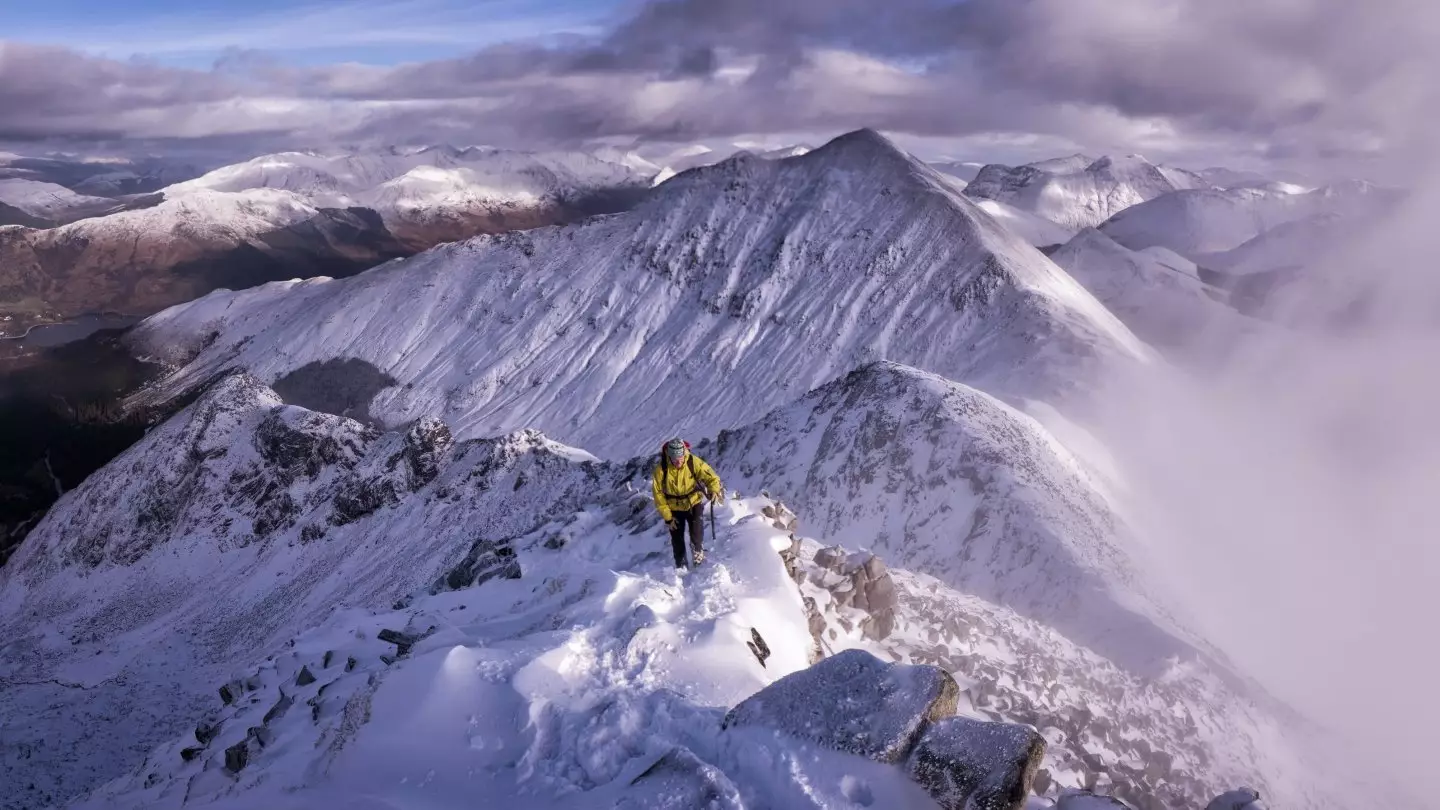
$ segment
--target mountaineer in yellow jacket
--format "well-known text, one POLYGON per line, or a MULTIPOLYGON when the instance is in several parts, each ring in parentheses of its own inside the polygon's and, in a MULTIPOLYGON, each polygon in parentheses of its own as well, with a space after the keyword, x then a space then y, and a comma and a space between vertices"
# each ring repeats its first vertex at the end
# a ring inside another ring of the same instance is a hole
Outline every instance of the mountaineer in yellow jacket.
POLYGON ((703 536, 703 504, 706 495, 712 501, 723 501, 723 486, 719 477, 708 464, 691 453, 689 443, 675 437, 664 444, 653 473, 653 489, 656 506, 669 531, 677 568, 687 568, 684 538, 687 525, 694 565, 699 565, 704 559, 703 536))

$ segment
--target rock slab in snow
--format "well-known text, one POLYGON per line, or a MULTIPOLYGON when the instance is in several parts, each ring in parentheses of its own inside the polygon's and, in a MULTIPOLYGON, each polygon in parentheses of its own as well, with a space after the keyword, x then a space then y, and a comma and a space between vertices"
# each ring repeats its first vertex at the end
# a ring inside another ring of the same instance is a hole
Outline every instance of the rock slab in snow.
POLYGON ((1242 787, 1227 792, 1218 796, 1207 805, 1206 810, 1267 810, 1257 790, 1249 787, 1242 787))
POLYGON ((1071 791, 1060 796, 1055 806, 1057 810, 1133 810, 1130 805, 1117 798, 1088 791, 1071 791))
POLYGON ((1017 724, 989 722, 962 717, 950 717, 932 723, 920 737, 907 763, 907 769, 914 780, 921 784, 945 810, 1018 810, 1023 807, 1046 749, 1045 739, 1032 728, 1017 724))
POLYGON ((958 685, 948 673, 938 667, 889 664, 862 650, 849 649, 807 668, 783 677, 740 703, 726 717, 722 726, 764 726, 838 750, 889 764, 904 760, 927 723, 955 714, 959 695, 958 685))

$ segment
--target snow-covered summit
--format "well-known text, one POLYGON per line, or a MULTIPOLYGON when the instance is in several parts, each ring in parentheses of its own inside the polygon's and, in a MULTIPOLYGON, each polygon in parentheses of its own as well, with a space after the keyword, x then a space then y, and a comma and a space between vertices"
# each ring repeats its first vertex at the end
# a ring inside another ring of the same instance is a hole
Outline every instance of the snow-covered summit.
POLYGON ((389 425, 438 413, 463 436, 487 435, 529 425, 606 456, 644 452, 674 430, 704 433, 741 425, 866 361, 890 358, 973 384, 1000 396, 1064 397, 1107 368, 1150 361, 1152 353, 1073 279, 950 187, 939 175, 872 132, 856 132, 800 157, 774 161, 743 155, 675 177, 633 211, 567 226, 468 240, 342 281, 315 279, 232 293, 222 291, 151 317, 133 333, 139 351, 186 365, 157 395, 172 395, 235 364, 270 382, 308 363, 354 358, 368 362, 397 381, 377 395, 370 411, 389 425))
POLYGON ((1121 157, 1102 157, 1080 167, 1081 156, 1016 167, 993 164, 982 169, 966 188, 965 194, 972 198, 997 200, 1074 230, 1097 225, 1126 208, 1180 188, 1191 188, 1204 183, 1198 177, 1182 171, 1158 166, 1138 155, 1121 157))

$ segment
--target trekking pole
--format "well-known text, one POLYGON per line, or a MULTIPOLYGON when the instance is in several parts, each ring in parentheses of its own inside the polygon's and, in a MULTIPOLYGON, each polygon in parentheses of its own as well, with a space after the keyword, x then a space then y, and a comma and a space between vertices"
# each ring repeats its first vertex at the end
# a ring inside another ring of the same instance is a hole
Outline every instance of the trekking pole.
POLYGON ((715 508, 715 501, 713 498, 710 502, 711 541, 718 546, 718 540, 715 528, 715 516, 714 512, 715 508))

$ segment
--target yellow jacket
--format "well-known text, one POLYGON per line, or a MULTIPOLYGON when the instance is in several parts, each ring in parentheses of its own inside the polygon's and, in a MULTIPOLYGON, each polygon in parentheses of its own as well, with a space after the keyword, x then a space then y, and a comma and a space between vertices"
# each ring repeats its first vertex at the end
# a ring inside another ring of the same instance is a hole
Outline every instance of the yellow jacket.
POLYGON ((687 451, 685 458, 679 467, 672 466, 663 457, 657 462, 653 471, 653 490, 655 502, 663 521, 672 520, 673 511, 689 510, 703 500, 702 493, 709 493, 712 499, 717 499, 723 491, 722 482, 712 468, 703 460, 687 451))

